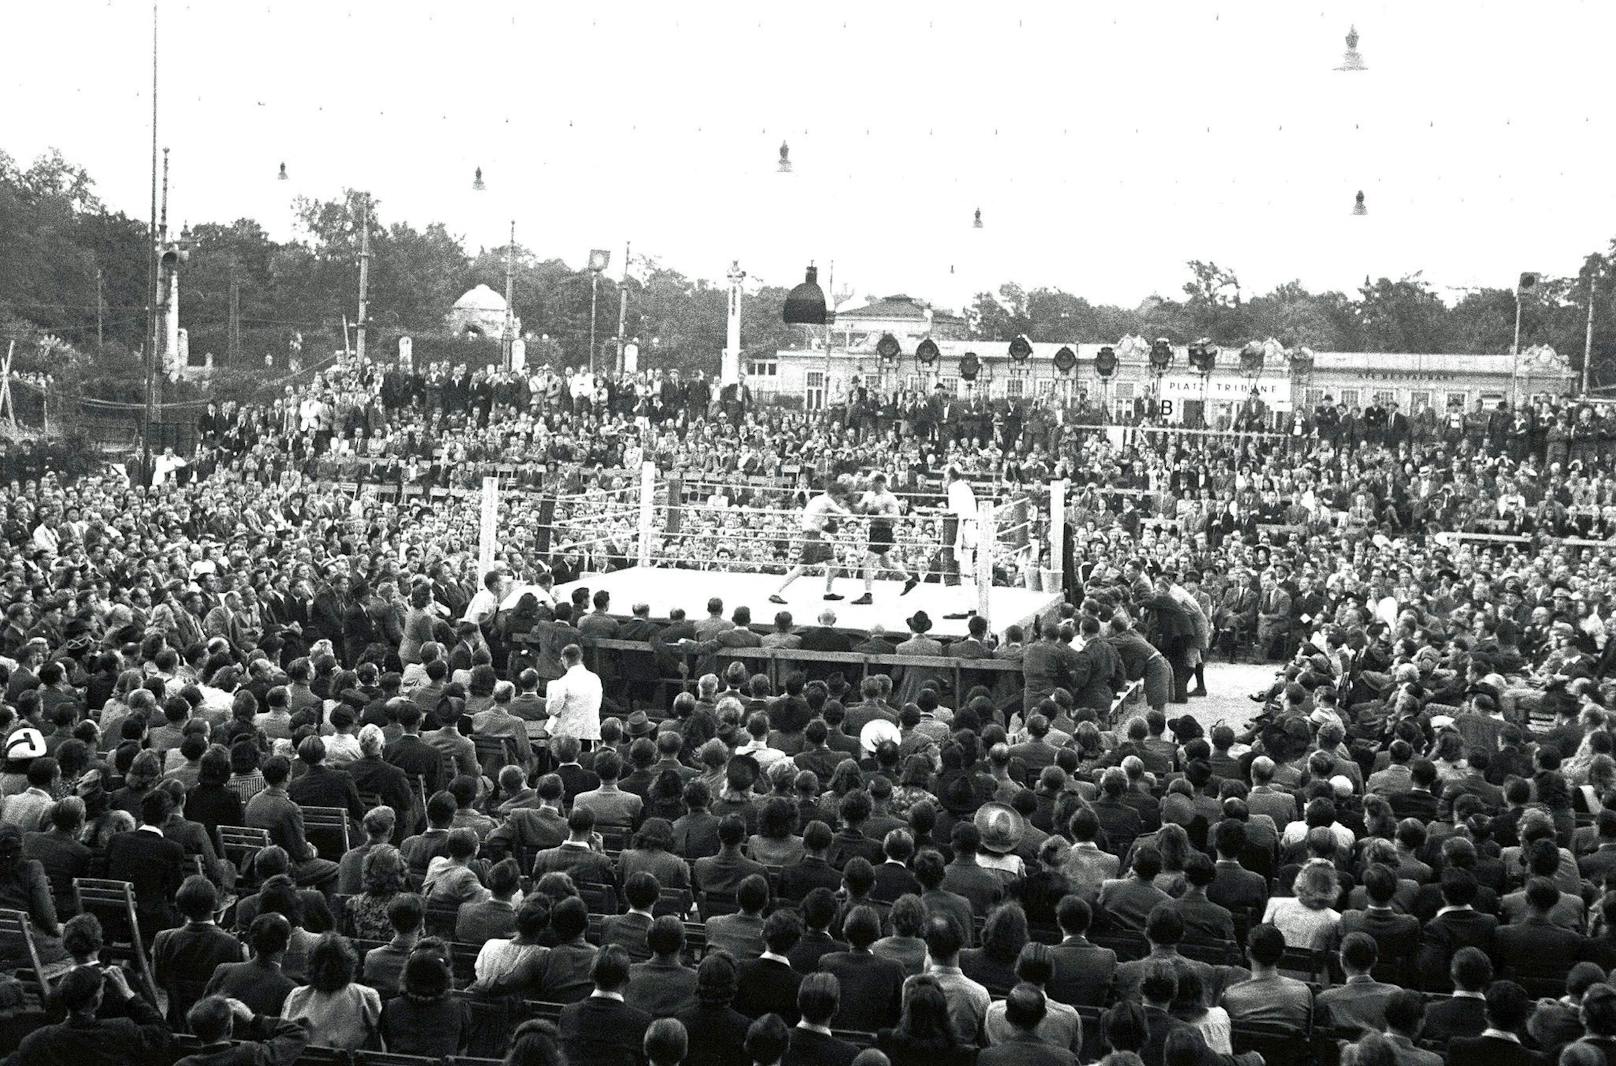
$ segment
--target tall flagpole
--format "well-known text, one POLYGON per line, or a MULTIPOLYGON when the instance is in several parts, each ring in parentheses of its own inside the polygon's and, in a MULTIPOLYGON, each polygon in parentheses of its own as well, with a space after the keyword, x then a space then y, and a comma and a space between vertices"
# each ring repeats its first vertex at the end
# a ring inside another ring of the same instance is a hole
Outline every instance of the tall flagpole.
POLYGON ((158 0, 152 2, 152 99, 150 189, 150 217, 148 233, 147 264, 148 269, 147 288, 148 315, 145 360, 143 411, 140 436, 142 457, 140 481, 144 484, 149 483, 151 467, 151 426, 154 415, 154 374, 158 333, 157 306, 157 279, 156 258, 158 254, 157 233, 158 161, 158 74, 159 44, 158 31, 159 9, 158 0))

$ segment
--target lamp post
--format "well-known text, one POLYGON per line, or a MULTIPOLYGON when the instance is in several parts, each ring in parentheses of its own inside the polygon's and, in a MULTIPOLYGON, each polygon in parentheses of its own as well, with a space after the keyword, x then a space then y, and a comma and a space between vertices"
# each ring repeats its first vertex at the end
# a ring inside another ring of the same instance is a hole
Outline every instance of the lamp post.
POLYGON ((596 310, 598 299, 598 288, 600 277, 609 264, 610 252, 602 249, 592 249, 589 255, 588 266, 591 273, 591 312, 588 360, 589 372, 593 378, 596 367, 596 310))

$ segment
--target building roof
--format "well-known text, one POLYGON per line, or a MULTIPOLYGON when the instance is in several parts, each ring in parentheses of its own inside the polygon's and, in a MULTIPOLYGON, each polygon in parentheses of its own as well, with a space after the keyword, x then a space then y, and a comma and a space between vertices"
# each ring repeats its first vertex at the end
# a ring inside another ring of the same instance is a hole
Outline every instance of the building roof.
POLYGON ((932 313, 933 320, 958 320, 957 316, 945 309, 935 307, 923 300, 904 294, 896 294, 879 298, 862 306, 836 312, 838 321, 849 319, 904 319, 925 320, 928 307, 932 313))
POLYGON ((456 310, 503 313, 507 310, 506 301, 501 295, 485 284, 479 284, 461 296, 453 305, 456 310))

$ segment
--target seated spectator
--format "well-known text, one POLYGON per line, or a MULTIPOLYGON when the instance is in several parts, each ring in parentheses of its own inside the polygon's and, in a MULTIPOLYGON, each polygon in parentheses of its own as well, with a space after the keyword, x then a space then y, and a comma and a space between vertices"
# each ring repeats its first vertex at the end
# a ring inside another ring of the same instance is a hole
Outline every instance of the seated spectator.
POLYGON ((399 893, 388 905, 387 913, 391 934, 389 942, 366 952, 360 978, 376 991, 389 996, 397 994, 405 964, 421 939, 421 932, 425 917, 425 906, 420 896, 412 893, 399 893))
POLYGON ((132 1060, 155 1059, 169 1050, 171 1032, 154 1007, 132 991, 122 969, 85 966, 68 971, 54 993, 69 1017, 62 1023, 44 1025, 23 1037, 15 1058, 23 1066, 34 1063, 73 1063, 82 1066, 122 1066, 132 1060), (120 1007, 120 1016, 104 1019, 97 1017, 104 998, 109 998, 120 1007))
POLYGON ((622 895, 629 908, 625 914, 607 916, 602 925, 601 946, 615 945, 624 949, 632 963, 648 961, 652 956, 652 951, 648 945, 647 934, 654 920, 653 909, 661 896, 661 886, 652 874, 640 872, 629 876, 624 882, 622 895))
POLYGON ((394 934, 389 916, 392 902, 406 890, 406 870, 403 858, 398 850, 387 844, 379 844, 365 854, 362 865, 361 893, 346 897, 344 918, 345 928, 352 936, 367 940, 386 940, 394 934))
POLYGON ((286 1020, 272 1014, 261 1014, 239 999, 210 995, 192 1006, 187 1015, 187 1027, 200 1046, 195 1052, 179 1059, 175 1066, 213 1066, 221 1062, 244 1063, 250 1062, 293 1063, 307 1045, 310 1036, 305 1020, 286 1020))
POLYGON ((276 1017, 282 1015, 285 999, 297 984, 282 972, 282 963, 292 931, 284 916, 277 914, 260 914, 247 932, 247 945, 251 953, 249 960, 223 963, 215 968, 205 987, 205 995, 243 1002, 256 1015, 276 1017))
POLYGON ((958 1031, 953 1006, 936 976, 925 974, 911 977, 905 985, 901 1019, 895 1027, 877 1032, 877 1047, 893 1066, 970 1066, 977 1057, 976 1040, 962 1038, 958 1031))
POLYGON ((516 932, 516 905, 520 892, 520 870, 515 860, 507 858, 494 865, 488 872, 487 898, 462 903, 457 914, 454 937, 458 942, 481 944, 492 939, 509 937, 516 932))
POLYGON ((1263 924, 1254 927, 1247 936, 1246 953, 1252 976, 1247 980, 1233 984, 1224 991, 1221 1002, 1235 1026, 1247 1021, 1305 1033, 1312 1022, 1312 994, 1306 983, 1279 974, 1278 966, 1286 948, 1285 936, 1272 924, 1263 924))
POLYGON ((599 948, 590 970, 594 993, 562 1008, 557 1026, 562 1053, 568 1066, 636 1066, 652 1016, 625 1002, 622 993, 630 978, 630 962, 623 948, 609 945, 599 948))
POLYGON ((350 849, 341 857, 336 890, 338 894, 350 896, 363 892, 363 865, 367 855, 375 847, 388 845, 392 839, 396 828, 396 815, 392 807, 384 805, 366 811, 361 821, 361 827, 365 834, 366 840, 350 849))
POLYGON ((379 1035, 390 1053, 422 1056, 437 1059, 466 1052, 471 1036, 471 1019, 469 1006, 464 999, 450 996, 452 982, 449 962, 436 951, 414 950, 404 965, 401 994, 386 1001, 382 1009, 379 1035))
POLYGON ((337 934, 328 933, 321 936, 308 955, 308 984, 296 988, 287 996, 283 1016, 289 1020, 306 1019, 309 1042, 320 1046, 351 1050, 371 1046, 378 1029, 382 1005, 377 989, 353 981, 357 959, 347 939, 337 934))
POLYGON ((746 1060, 735 1052, 744 1046, 751 1021, 733 1008, 732 1003, 737 992, 737 966, 732 956, 722 950, 706 954, 697 970, 697 1004, 676 1016, 688 1033, 687 1066, 744 1066, 746 1060))
POLYGON ((1477 1036, 1453 1036, 1448 1043, 1449 1060, 1492 1064, 1496 1066, 1542 1066, 1546 1061, 1544 1056, 1523 1046, 1520 1036, 1532 1008, 1532 1002, 1523 988, 1513 981, 1494 981, 1487 989, 1484 1002, 1486 1026, 1477 1036))
POLYGON ((740 961, 737 968, 738 990, 734 1007, 743 1014, 756 1018, 772 1013, 779 1015, 794 1023, 797 1017, 797 991, 803 976, 792 968, 789 956, 801 936, 802 930, 800 919, 793 911, 779 910, 770 915, 763 923, 762 936, 766 949, 756 957, 740 961))
POLYGON ((851 1066, 860 1050, 854 1045, 831 1034, 831 1022, 840 1009, 840 988, 837 979, 829 973, 812 973, 802 979, 797 991, 798 1022, 790 1034, 788 1047, 782 1061, 782 1066, 851 1066))
POLYGON ((154 979, 167 996, 169 1025, 181 1028, 192 1005, 202 998, 209 979, 219 965, 242 962, 244 955, 242 944, 234 936, 217 927, 214 920, 218 897, 213 885, 204 877, 192 874, 180 887, 175 901, 178 911, 185 919, 184 926, 159 931, 152 945, 154 979))
POLYGON ((1347 978, 1344 983, 1326 990, 1317 997, 1317 1007, 1327 1010, 1331 1024, 1339 1031, 1351 1031, 1361 1034, 1382 1031, 1386 1026, 1384 1013, 1387 1000, 1396 991, 1398 986, 1377 981, 1371 975, 1379 956, 1378 944, 1372 936, 1363 932, 1352 932, 1343 938, 1339 954, 1341 968, 1347 978))
POLYGON ((677 916, 666 915, 653 919, 644 937, 650 959, 630 965, 629 985, 624 992, 625 1002, 656 1018, 674 1017, 696 1007, 698 1002, 698 972, 683 964, 682 957, 686 942, 683 924, 677 916))
MULTIPOLYGON (((1028 943, 1022 949, 1016 965, 1017 984, 1010 994, 1027 985, 1045 995, 1043 1016, 1034 1025, 1032 1035, 1042 1044, 1080 1056, 1083 1041, 1082 1022, 1075 1008, 1047 997, 1044 990, 1054 972, 1053 954, 1048 944, 1028 943)), ((992 1002, 988 1009, 984 1026, 985 1035, 991 1047, 1010 1042, 1023 1028, 1007 1017, 1009 1005, 1008 998, 992 1002)))
POLYGON ((769 889, 767 879, 760 875, 751 875, 743 880, 738 887, 735 896, 738 912, 731 914, 719 914, 707 919, 704 930, 709 950, 726 950, 740 963, 759 957, 766 949, 763 912, 769 901, 769 889))

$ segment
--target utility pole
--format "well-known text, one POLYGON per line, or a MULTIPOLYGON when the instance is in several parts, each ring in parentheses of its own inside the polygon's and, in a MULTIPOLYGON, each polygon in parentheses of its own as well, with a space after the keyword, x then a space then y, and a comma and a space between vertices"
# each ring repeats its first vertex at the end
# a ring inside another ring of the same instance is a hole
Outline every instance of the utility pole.
POLYGON ((369 239, 369 196, 365 195, 362 212, 358 320, 356 326, 358 360, 363 364, 366 354, 366 332, 369 262, 371 257, 369 239))
POLYGON ((1588 394, 1591 380, 1590 368, 1592 355, 1592 344, 1594 325, 1594 310, 1597 281, 1597 268, 1590 270, 1588 306, 1585 334, 1584 360, 1581 372, 1580 393, 1583 397, 1588 394))
POLYGON ((506 309, 502 333, 502 358, 504 369, 511 370, 514 335, 514 310, 513 306, 515 223, 512 219, 510 226, 510 234, 505 257, 505 301, 506 309))
POLYGON ((591 377, 595 375, 597 354, 595 349, 596 337, 596 324, 597 320, 596 311, 598 299, 598 285, 600 277, 600 270, 591 271, 591 302, 590 335, 588 358, 588 366, 591 377))
POLYGON ((104 349, 104 332, 103 325, 104 303, 104 279, 102 269, 97 265, 96 272, 96 312, 97 346, 98 353, 104 349))
POLYGON ((152 0, 152 117, 151 130, 150 203, 147 256, 147 313, 143 411, 140 432, 142 458, 140 480, 142 484, 149 484, 151 470, 151 427, 154 404, 154 372, 158 331, 157 312, 157 258, 158 252, 156 232, 157 210, 159 25, 158 0, 152 0))
POLYGON ((821 415, 828 415, 831 398, 831 373, 834 320, 836 305, 834 290, 834 258, 829 263, 826 292, 829 298, 826 320, 825 356, 821 406, 821 415))
POLYGON ((623 350, 625 339, 626 311, 628 294, 627 285, 631 246, 631 242, 625 242, 625 254, 620 291, 620 300, 619 317, 616 338, 615 372, 621 373, 624 367, 623 356, 623 350))

